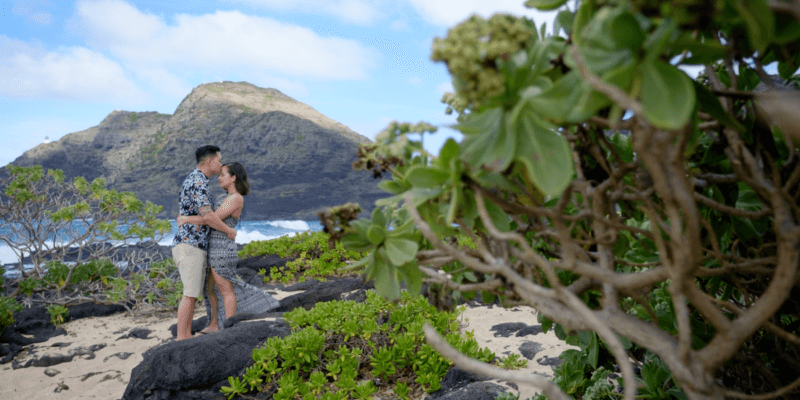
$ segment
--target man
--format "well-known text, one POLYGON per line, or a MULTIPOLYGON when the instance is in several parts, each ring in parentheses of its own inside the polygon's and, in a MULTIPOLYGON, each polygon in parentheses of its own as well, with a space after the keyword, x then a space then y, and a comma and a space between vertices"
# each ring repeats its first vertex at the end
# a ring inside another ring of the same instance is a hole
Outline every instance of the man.
POLYGON ((188 216, 202 215, 207 217, 208 225, 181 224, 173 242, 173 258, 178 268, 183 286, 183 296, 178 309, 177 340, 183 340, 191 337, 191 326, 194 310, 195 301, 201 295, 202 287, 204 282, 208 247, 208 237, 211 227, 227 234, 231 239, 235 239, 236 231, 228 226, 213 213, 213 200, 210 195, 208 185, 209 178, 213 175, 219 175, 222 170, 220 147, 207 145, 196 149, 197 168, 188 175, 181 188, 179 199, 179 215, 188 216))

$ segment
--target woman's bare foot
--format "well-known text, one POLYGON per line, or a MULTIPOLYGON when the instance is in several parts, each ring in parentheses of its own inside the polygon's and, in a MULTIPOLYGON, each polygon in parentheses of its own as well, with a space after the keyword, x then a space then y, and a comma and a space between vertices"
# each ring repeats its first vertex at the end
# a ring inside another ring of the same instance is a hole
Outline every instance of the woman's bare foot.
POLYGON ((217 325, 215 324, 213 324, 198 332, 198 334, 208 334, 219 331, 219 329, 217 325))

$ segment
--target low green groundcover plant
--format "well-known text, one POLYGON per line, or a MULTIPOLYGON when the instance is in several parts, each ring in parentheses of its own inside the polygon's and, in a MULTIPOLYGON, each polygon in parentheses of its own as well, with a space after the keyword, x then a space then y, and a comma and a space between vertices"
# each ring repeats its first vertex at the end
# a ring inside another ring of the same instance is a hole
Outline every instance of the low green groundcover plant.
POLYGON ((389 303, 373 291, 368 291, 366 302, 338 301, 320 303, 310 310, 299 308, 284 315, 292 329, 292 334, 284 338, 271 338, 252 353, 253 364, 247 368, 243 377, 229 377, 229 386, 223 386, 222 391, 229 399, 253 391, 261 392, 275 389, 273 398, 277 400, 300 399, 370 399, 376 392, 383 398, 419 398, 423 392, 432 392, 440 389, 440 381, 453 364, 425 343, 422 326, 427 322, 446 338, 449 343, 464 354, 485 362, 492 362, 496 356, 489 349, 480 347, 469 331, 463 336, 458 333, 460 312, 439 312, 425 298, 404 293, 398 303, 389 303))
POLYGON ((332 249, 328 247, 328 234, 321 232, 305 232, 292 237, 286 236, 271 240, 252 242, 246 245, 239 253, 239 257, 250 257, 268 254, 276 254, 282 257, 292 257, 296 259, 288 262, 282 267, 273 267, 268 271, 264 269, 260 270, 259 274, 264 276, 264 282, 280 282, 284 284, 295 282, 303 282, 307 279, 311 278, 325 281, 327 276, 339 276, 356 273, 358 269, 349 270, 341 269, 347 265, 347 260, 360 260, 365 255, 361 252, 346 250, 341 243, 336 243, 332 249))

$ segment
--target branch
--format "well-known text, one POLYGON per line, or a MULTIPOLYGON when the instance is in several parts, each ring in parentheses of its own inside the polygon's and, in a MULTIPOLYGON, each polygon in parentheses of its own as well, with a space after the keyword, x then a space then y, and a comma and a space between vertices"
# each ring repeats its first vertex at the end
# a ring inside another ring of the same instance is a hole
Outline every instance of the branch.
POLYGON ((800 22, 800 1, 794 0, 796 1, 789 2, 777 0, 771 0, 768 5, 775 11, 792 15, 796 19, 800 22))
POLYGON ((800 386, 800 377, 790 384, 776 391, 764 394, 756 395, 749 395, 741 393, 728 390, 723 390, 724 396, 732 398, 752 400, 766 400, 771 399, 782 396, 790 392, 796 388, 800 386))
POLYGON ((771 214, 772 212, 769 208, 765 207, 758 211, 748 211, 729 206, 715 201, 696 192, 693 192, 694 199, 700 203, 718 211, 737 217, 757 220, 765 217, 771 214))

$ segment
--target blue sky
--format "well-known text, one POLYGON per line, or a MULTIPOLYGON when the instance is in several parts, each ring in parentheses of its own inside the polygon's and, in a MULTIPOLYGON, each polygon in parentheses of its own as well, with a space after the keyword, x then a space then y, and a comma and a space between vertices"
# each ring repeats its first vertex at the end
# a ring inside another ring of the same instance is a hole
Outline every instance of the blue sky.
MULTIPOLYGON (((523 8, 523 0, 200 0, 169 2, 162 0, 0 0, 0 167, 11 162, 27 150, 43 142, 46 136, 51 140, 97 125, 112 110, 173 112, 191 89, 201 84, 218 81, 246 81, 261 87, 274 87, 371 139, 392 120, 449 125, 455 121, 454 116, 445 116, 441 96, 452 88, 445 65, 429 61, 432 39, 446 36, 447 29, 474 13, 487 17, 498 11, 527 16, 550 27, 555 13, 543 13, 523 8)), ((424 141, 429 151, 437 151, 447 137, 460 137, 446 127, 424 141)))

